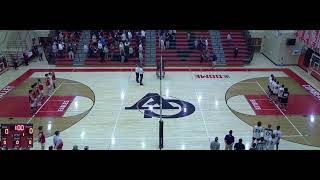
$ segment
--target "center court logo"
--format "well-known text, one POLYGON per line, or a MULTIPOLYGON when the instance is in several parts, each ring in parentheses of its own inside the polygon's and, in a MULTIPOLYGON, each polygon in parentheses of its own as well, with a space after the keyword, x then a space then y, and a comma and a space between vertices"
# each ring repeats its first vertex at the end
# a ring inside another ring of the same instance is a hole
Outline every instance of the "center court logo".
POLYGON ((162 100, 162 110, 163 108, 162 118, 179 118, 191 115, 195 110, 195 106, 192 104, 188 102, 184 101, 171 97, 169 98, 171 99, 166 99, 162 98, 159 94, 155 93, 148 93, 131 107, 125 107, 125 110, 138 110, 142 112, 143 110, 144 118, 150 118, 155 117, 159 118, 160 116, 159 112, 160 108, 160 97, 162 100), (174 114, 169 114, 172 113, 174 114))

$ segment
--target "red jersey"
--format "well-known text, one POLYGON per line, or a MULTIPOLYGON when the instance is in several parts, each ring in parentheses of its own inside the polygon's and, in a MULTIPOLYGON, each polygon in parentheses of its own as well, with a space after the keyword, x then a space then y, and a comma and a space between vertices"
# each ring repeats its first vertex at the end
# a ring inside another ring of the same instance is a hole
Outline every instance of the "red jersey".
POLYGON ((40 91, 38 87, 37 86, 35 93, 36 91, 36 95, 37 97, 40 93, 40 91))
POLYGON ((39 84, 38 89, 39 87, 39 89, 41 92, 44 88, 42 84, 43 83, 39 84))
POLYGON ((37 97, 36 92, 37 91, 33 91, 32 94, 33 99, 35 99, 37 97))
POLYGON ((50 82, 49 78, 46 78, 46 86, 50 86, 50 82))
POLYGON ((46 143, 45 142, 45 137, 43 132, 39 132, 38 137, 39 135, 39 142, 42 144, 46 143))

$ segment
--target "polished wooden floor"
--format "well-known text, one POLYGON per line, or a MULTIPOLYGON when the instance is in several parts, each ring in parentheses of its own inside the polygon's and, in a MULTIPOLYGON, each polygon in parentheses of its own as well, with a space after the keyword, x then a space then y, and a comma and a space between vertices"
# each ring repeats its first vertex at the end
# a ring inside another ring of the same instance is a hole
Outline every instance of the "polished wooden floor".
MULTIPOLYGON (((69 95, 76 96, 63 116, 59 118, 46 117, 30 119, 36 126, 40 124, 45 126, 47 137, 47 146, 52 144, 52 133, 56 130, 62 130, 62 135, 66 149, 72 149, 72 145, 77 145, 81 148, 88 146, 92 149, 110 150, 125 149, 158 149, 158 118, 145 118, 142 110, 126 110, 125 107, 131 107, 149 93, 160 93, 159 81, 153 71, 146 71, 144 75, 144 86, 138 85, 135 81, 135 73, 126 71, 120 72, 83 72, 75 71, 71 72, 55 72, 58 79, 58 88, 55 95, 69 95)), ((223 70, 214 72, 192 71, 168 71, 162 85, 162 91, 166 100, 178 99, 192 104, 196 109, 191 115, 179 118, 164 119, 164 132, 165 140, 164 149, 201 149, 205 150, 209 149, 209 143, 217 136, 224 150, 223 138, 230 129, 234 130, 235 139, 242 138, 248 149, 251 141, 252 131, 252 126, 256 121, 261 120, 266 123, 270 122, 269 119, 275 117, 257 117, 245 97, 234 97, 239 95, 254 94, 264 94, 263 90, 256 84, 250 83, 250 79, 256 80, 264 87, 265 78, 272 73, 277 77, 285 79, 291 87, 298 86, 287 74, 281 71, 228 71, 223 70), (204 76, 209 74, 222 75, 224 78, 197 78, 198 74, 204 76), (256 116, 247 118, 250 114, 256 116)), ((284 138, 281 142, 280 149, 318 149, 319 116, 315 116, 315 122, 309 126, 302 128, 301 120, 297 117, 287 117, 302 134, 301 136, 283 115, 276 117, 273 126, 280 124, 283 128, 284 138), (307 142, 301 137, 306 134, 310 135, 309 131, 313 131, 312 138, 307 137, 307 142)), ((29 67, 22 67, 17 71, 11 70, 0 76, 1 89, 31 68, 56 68, 42 63, 36 62, 29 67)), ((274 66, 258 54, 249 68, 273 68, 274 66), (261 63, 255 62, 259 60, 261 63)), ((314 87, 318 88, 320 84, 296 67, 289 67, 314 87)), ((36 72, 24 82, 27 83, 43 76, 44 72, 36 72)), ((23 85, 17 91, 13 91, 11 95, 23 93, 23 85)), ((178 110, 164 110, 164 114, 175 114, 178 110)), ((297 87, 297 93, 308 93, 297 87)), ((40 149, 39 145, 36 141, 33 149, 40 149)), ((0 122, 8 121, 5 117, 1 117, 0 122)))

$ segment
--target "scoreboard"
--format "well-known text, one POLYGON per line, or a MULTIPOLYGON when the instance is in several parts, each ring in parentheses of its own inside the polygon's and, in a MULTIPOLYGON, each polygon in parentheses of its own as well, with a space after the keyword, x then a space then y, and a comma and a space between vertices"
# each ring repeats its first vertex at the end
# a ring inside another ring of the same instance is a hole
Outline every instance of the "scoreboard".
POLYGON ((0 147, 10 149, 23 149, 32 148, 33 146, 33 125, 31 124, 1 124, 1 140, 0 147))

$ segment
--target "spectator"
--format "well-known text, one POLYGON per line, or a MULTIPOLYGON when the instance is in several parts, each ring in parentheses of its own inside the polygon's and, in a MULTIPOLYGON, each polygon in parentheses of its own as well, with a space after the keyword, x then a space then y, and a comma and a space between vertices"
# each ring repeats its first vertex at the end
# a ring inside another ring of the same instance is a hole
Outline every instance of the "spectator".
POLYGON ((238 56, 239 50, 240 49, 236 48, 234 50, 234 58, 236 58, 238 56))
POLYGON ((43 130, 43 126, 39 126, 38 129, 39 130, 38 137, 39 139, 38 140, 41 146, 41 150, 45 150, 45 136, 43 130))
POLYGON ((173 30, 172 34, 173 36, 173 40, 177 39, 176 38, 176 30, 173 30))
POLYGON ((92 42, 95 43, 97 42, 97 38, 95 34, 93 34, 91 40, 92 38, 92 42))
POLYGON ((83 50, 84 50, 85 55, 88 55, 89 49, 89 48, 87 44, 84 44, 83 50))
POLYGON ((79 150, 77 145, 74 145, 72 149, 73 150, 79 150))
POLYGON ((229 46, 232 44, 232 39, 230 31, 227 35, 227 42, 229 46))
POLYGON ((63 142, 61 137, 60 136, 60 131, 56 131, 55 134, 54 138, 53 139, 54 148, 58 150, 62 150, 63 146, 63 142))
POLYGON ((217 57, 215 53, 213 53, 212 59, 214 67, 216 64, 217 57))
POLYGON ((279 148, 279 146, 280 140, 282 136, 282 132, 280 130, 280 126, 277 126, 276 130, 273 131, 274 136, 275 134, 276 142, 276 150, 280 149, 279 148))
POLYGON ((191 35, 190 32, 187 32, 187 40, 190 40, 191 39, 191 35))
POLYGON ((137 64, 135 69, 136 77, 136 82, 139 83, 139 76, 140 66, 141 65, 137 64))
POLYGON ((85 146, 84 149, 85 150, 89 150, 89 146, 85 146))
POLYGON ((126 38, 126 34, 123 32, 121 36, 121 39, 123 43, 127 40, 126 38))
POLYGON ((53 146, 49 146, 49 149, 47 150, 53 150, 53 146))
POLYGON ((165 46, 166 44, 166 49, 169 49, 170 47, 170 42, 169 38, 170 40, 169 35, 167 35, 166 37, 165 46))
POLYGON ((220 143, 218 141, 218 137, 215 137, 215 140, 211 142, 210 147, 211 150, 220 150, 220 143))
POLYGON ((128 33, 128 39, 130 43, 132 39, 132 34, 129 30, 128 33))
POLYGON ((120 42, 119 46, 120 54, 124 52, 124 46, 122 42, 120 42))
POLYGON ((161 50, 165 50, 165 44, 163 38, 161 38, 161 43, 160 41, 161 47, 160 45, 161 49, 161 50))
POLYGON ((29 60, 28 51, 25 51, 23 54, 24 62, 27 67, 29 64, 29 60))
POLYGON ((57 57, 58 49, 57 48, 57 44, 55 41, 52 46, 52 50, 54 57, 57 57))
POLYGON ((257 150, 256 147, 256 143, 253 143, 250 149, 248 150, 257 150))
POLYGON ((103 48, 104 54, 106 59, 109 60, 110 54, 109 55, 109 50, 108 46, 104 46, 104 50, 103 48))
POLYGON ((205 50, 208 51, 208 39, 206 39, 205 42, 205 50))
POLYGON ((14 69, 17 70, 18 68, 18 58, 14 58, 14 69))
POLYGON ((38 47, 38 51, 37 49, 38 53, 39 61, 43 61, 43 55, 44 51, 42 46, 41 43, 38 47))
POLYGON ((194 48, 197 49, 198 49, 198 39, 195 39, 194 44, 194 48))
POLYGON ((74 50, 72 45, 70 43, 67 50, 68 52, 69 59, 73 60, 74 58, 74 50))
POLYGON ((224 139, 225 141, 225 150, 232 150, 234 142, 234 136, 232 134, 233 131, 231 130, 230 129, 229 134, 226 135, 224 139))
POLYGON ((140 85, 143 85, 142 81, 143 79, 143 75, 144 71, 142 65, 140 64, 139 72, 140 78, 140 85))
POLYGON ((139 45, 139 53, 142 53, 143 51, 143 47, 141 42, 139 45))
POLYGON ((132 57, 134 56, 134 49, 131 47, 129 47, 129 56, 132 57))
POLYGON ((139 63, 142 63, 143 61, 143 53, 139 53, 139 57, 138 60, 139 58, 139 63))
POLYGON ((238 143, 235 144, 234 147, 235 150, 245 150, 245 146, 242 142, 242 141, 241 137, 238 142, 238 143))
POLYGON ((147 33, 143 30, 141 30, 141 37, 142 41, 144 41, 146 34, 147 33))
POLYGON ((97 51, 99 51, 100 59, 101 57, 101 62, 103 62, 105 57, 105 54, 103 49, 102 48, 97 51))
POLYGON ((101 40, 99 40, 98 43, 98 51, 99 51, 103 49, 103 46, 101 40))
POLYGON ((63 56, 63 52, 64 46, 62 42, 60 41, 58 44, 58 48, 59 56, 63 56))

